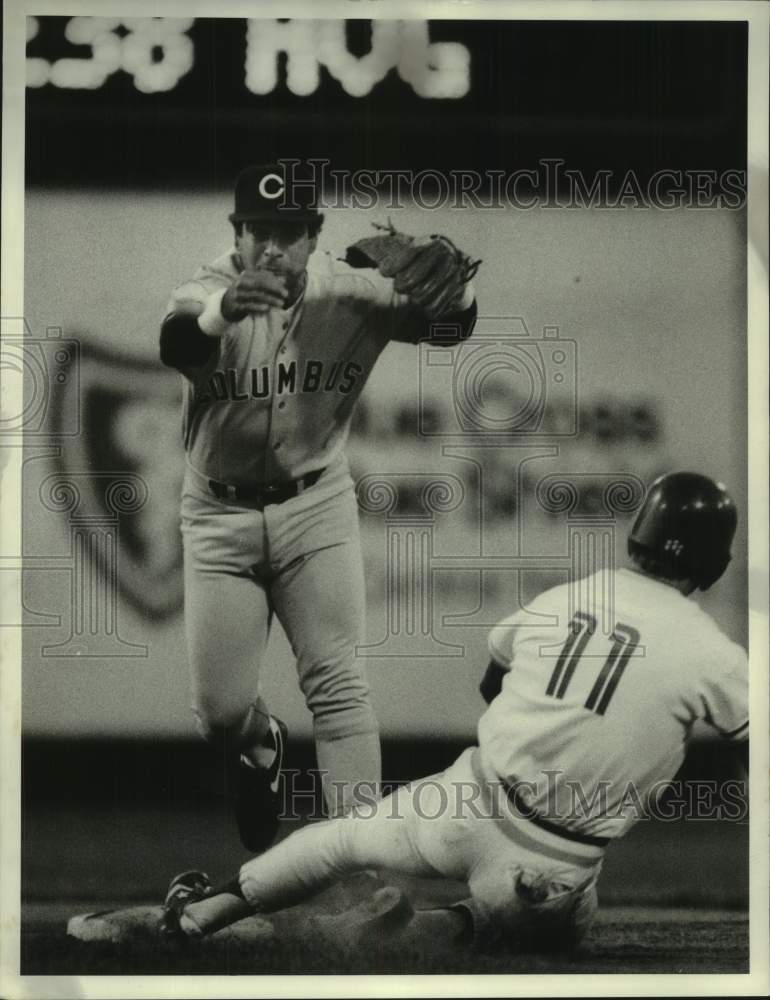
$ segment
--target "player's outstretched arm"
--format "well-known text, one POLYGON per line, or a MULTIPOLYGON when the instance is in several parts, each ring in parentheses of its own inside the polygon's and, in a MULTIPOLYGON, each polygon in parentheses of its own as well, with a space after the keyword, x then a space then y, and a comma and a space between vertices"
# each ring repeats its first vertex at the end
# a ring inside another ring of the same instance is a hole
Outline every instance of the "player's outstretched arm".
POLYGON ((268 312, 270 308, 284 308, 288 294, 285 278, 261 267, 251 270, 244 270, 225 292, 221 298, 220 305, 221 316, 228 323, 238 322, 249 315, 260 315, 268 312))
POLYGON ((205 365, 217 349, 217 341, 203 332, 195 315, 183 312, 172 312, 162 322, 160 337, 160 358, 163 364, 182 372, 205 365))
POLYGON ((417 238, 398 231, 390 224, 376 226, 381 235, 362 239, 347 247, 345 261, 354 268, 375 268, 382 277, 391 280, 396 299, 410 307, 413 315, 401 325, 401 310, 395 309, 392 339, 411 342, 429 341, 439 346, 459 343, 471 334, 476 318, 475 293, 471 282, 482 261, 472 259, 446 237, 439 235, 417 238))
POLYGON ((477 315, 477 307, 472 287, 468 285, 468 291, 471 296, 470 304, 466 307, 447 314, 433 321, 427 320, 426 325, 426 331, 423 336, 418 337, 417 342, 427 341, 436 346, 452 346, 462 342, 470 336, 475 326, 477 315))
POLYGON ((218 349, 218 343, 232 325, 251 315, 260 315, 275 307, 282 308, 288 295, 285 278, 264 268, 248 266, 229 285, 216 287, 213 291, 205 282, 195 279, 177 288, 173 295, 168 314, 162 323, 160 337, 160 355, 162 363, 186 374, 206 364, 218 349))
POLYGON ((163 364, 191 377, 215 355, 219 348, 219 342, 229 325, 221 314, 221 302, 227 288, 219 285, 212 288, 207 282, 196 277, 175 289, 168 307, 168 312, 161 325, 160 338, 160 358, 163 364))
POLYGON ((438 347, 453 346, 461 343, 469 337, 473 331, 477 316, 477 307, 475 298, 467 309, 449 313, 433 321, 411 306, 408 311, 391 309, 390 314, 384 322, 390 339, 399 342, 416 344, 427 343, 438 347))
POLYGON ((463 311, 469 307, 474 298, 470 283, 482 262, 471 258, 457 247, 449 238, 439 235, 418 238, 398 231, 390 223, 386 226, 376 225, 382 234, 360 240, 347 248, 345 261, 353 267, 376 267, 382 276, 393 280, 394 291, 407 297, 413 305, 419 306, 428 320, 438 320, 449 314, 463 311))

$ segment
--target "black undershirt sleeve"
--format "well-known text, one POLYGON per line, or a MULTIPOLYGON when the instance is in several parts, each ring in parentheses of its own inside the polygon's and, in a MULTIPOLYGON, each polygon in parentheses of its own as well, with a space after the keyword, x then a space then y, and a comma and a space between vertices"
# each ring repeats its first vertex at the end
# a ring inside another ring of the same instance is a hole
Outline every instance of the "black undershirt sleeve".
POLYGON ((164 365, 180 370, 198 367, 204 365, 216 350, 218 345, 217 338, 207 336, 200 328, 196 317, 188 313, 171 312, 162 323, 160 337, 160 359, 164 365))
POLYGON ((464 310, 446 314, 438 319, 431 321, 426 318, 423 328, 414 333, 414 328, 410 331, 411 335, 403 335, 395 334, 392 339, 415 343, 428 342, 437 346, 451 346, 461 343, 469 337, 473 330, 477 316, 477 307, 475 299, 468 308, 464 310))
POLYGON ((503 680, 508 671, 492 660, 489 664, 485 674, 479 686, 479 690, 486 703, 489 704, 500 694, 503 680))
MULTIPOLYGON (((200 328, 196 317, 188 313, 172 312, 163 322, 160 335, 160 359, 164 365, 180 370, 203 366, 217 349, 218 339, 206 335, 200 328)), ((466 310, 449 314, 432 323, 426 321, 424 332, 415 339, 415 343, 424 341, 440 346, 450 346, 461 342, 471 335, 477 316, 477 307, 475 301, 466 310)))
POLYGON ((430 324, 427 336, 419 339, 442 346, 450 346, 461 342, 468 338, 472 332, 477 318, 477 306, 475 299, 466 310, 448 314, 430 324))

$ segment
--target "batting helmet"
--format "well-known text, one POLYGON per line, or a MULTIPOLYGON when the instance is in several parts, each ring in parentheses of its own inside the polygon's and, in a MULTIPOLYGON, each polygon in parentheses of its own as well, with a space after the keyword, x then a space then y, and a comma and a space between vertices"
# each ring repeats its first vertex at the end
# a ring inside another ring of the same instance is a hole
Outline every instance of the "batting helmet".
POLYGON ((677 580, 689 579, 695 582, 698 588, 705 591, 723 574, 731 558, 730 548, 736 530, 737 516, 735 505, 723 486, 700 474, 680 472, 662 476, 652 483, 628 539, 628 550, 631 557, 648 556, 660 567, 664 576, 677 580))

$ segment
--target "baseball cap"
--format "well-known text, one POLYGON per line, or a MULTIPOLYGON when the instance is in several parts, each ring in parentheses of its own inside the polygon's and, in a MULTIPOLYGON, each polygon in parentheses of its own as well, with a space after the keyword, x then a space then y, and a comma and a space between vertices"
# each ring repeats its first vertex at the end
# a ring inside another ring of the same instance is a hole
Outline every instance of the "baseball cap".
POLYGON ((229 221, 234 223, 256 219, 270 219, 302 222, 318 218, 319 214, 316 202, 315 186, 311 178, 303 177, 293 170, 287 180, 284 165, 275 163, 248 166, 239 173, 235 183, 235 211, 229 215, 229 221))

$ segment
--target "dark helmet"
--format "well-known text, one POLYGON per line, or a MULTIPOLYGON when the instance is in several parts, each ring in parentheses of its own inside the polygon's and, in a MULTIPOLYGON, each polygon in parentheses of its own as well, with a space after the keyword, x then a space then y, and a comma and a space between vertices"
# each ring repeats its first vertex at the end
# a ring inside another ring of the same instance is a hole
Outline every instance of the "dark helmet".
POLYGON ((672 579, 692 579, 700 590, 707 590, 724 572, 731 558, 730 549, 737 525, 737 515, 735 505, 723 486, 700 474, 681 472, 664 475, 651 484, 628 539, 628 550, 631 557, 648 555, 661 567, 663 575, 672 579))

